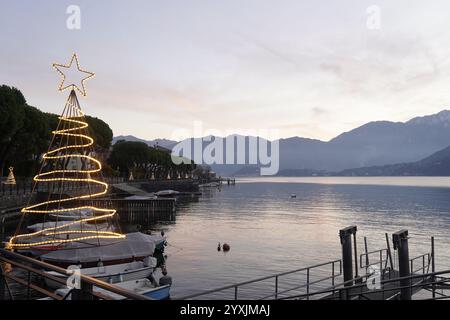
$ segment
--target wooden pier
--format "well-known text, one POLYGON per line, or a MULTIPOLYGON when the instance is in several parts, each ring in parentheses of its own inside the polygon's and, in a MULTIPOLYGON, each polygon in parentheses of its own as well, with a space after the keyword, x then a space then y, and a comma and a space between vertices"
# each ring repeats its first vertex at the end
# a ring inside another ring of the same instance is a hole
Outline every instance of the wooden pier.
MULTIPOLYGON (((49 194, 55 194, 59 196, 77 196, 90 192, 92 193, 98 190, 94 187, 89 190, 86 186, 74 184, 63 188, 54 184, 39 184, 37 188, 33 189, 34 183, 30 181, 21 181, 16 185, 0 185, 0 234, 4 234, 5 228, 9 227, 16 224, 21 215, 21 209, 29 203, 33 203, 47 200, 49 194)), ((176 199, 172 198, 145 199, 141 200, 113 198, 118 195, 117 193, 109 193, 110 198, 95 199, 83 200, 88 205, 94 205, 99 207, 116 209, 120 222, 150 223, 160 221, 175 221, 176 199)), ((138 188, 142 183, 131 184, 123 183, 123 178, 113 178, 104 180, 112 184, 112 191, 120 191, 119 194, 150 196, 148 192, 138 188)))
POLYGON ((147 224, 159 221, 175 221, 176 205, 176 199, 172 198, 159 198, 157 199, 129 200, 127 199, 93 199, 84 201, 87 205, 91 205, 103 208, 111 208, 116 209, 120 222, 133 223, 143 223, 147 224))

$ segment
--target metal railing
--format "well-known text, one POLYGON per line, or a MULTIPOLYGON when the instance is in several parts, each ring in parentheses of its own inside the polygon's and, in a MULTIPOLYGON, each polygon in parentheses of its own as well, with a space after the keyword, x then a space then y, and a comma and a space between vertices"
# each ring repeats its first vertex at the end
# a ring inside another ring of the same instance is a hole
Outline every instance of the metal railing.
MULTIPOLYGON (((442 278, 436 281, 436 273, 429 273, 432 263, 432 253, 426 253, 410 259, 410 269, 411 275, 408 277, 399 278, 397 272, 389 267, 390 258, 388 249, 381 249, 379 250, 371 251, 360 255, 360 267, 366 269, 366 274, 354 279, 340 283, 334 284, 326 289, 304 294, 291 296, 286 299, 308 299, 315 298, 319 299, 328 296, 329 299, 340 299, 361 298, 368 294, 372 294, 381 293, 381 298, 393 299, 397 298, 401 295, 398 291, 405 287, 398 286, 388 288, 386 287, 380 290, 375 290, 365 291, 362 289, 367 289, 367 283, 363 283, 370 277, 374 277, 374 273, 369 270, 369 266, 379 266, 381 280, 380 283, 385 284, 399 283, 400 280, 409 278, 419 280, 414 284, 412 283, 407 287, 411 289, 418 288, 425 288, 430 291, 433 290, 433 297, 435 297, 435 291, 437 282, 442 286, 446 285, 450 291, 450 285, 446 284, 450 279, 442 278), (376 256, 377 260, 370 262, 369 256, 376 256), (416 260, 422 262, 417 269, 413 269, 417 264, 416 260), (356 293, 359 288, 360 292, 356 293), (393 294, 394 290, 397 293, 393 294)), ((445 270, 438 274, 447 274, 445 270)))
POLYGON ((379 249, 381 250, 376 250, 365 253, 360 254, 360 267, 365 269, 367 274, 371 266, 378 266, 379 264, 379 270, 382 271, 386 269, 389 261, 388 249, 379 249), (371 258, 370 257, 376 256, 378 260, 375 260, 375 262, 370 262, 371 258), (364 257, 364 261, 363 263, 363 259, 364 257))
POLYGON ((410 259, 410 271, 412 274, 421 272, 423 274, 428 273, 431 266, 431 260, 432 260, 430 252, 425 254, 421 255, 414 258, 410 259), (416 261, 419 260, 422 262, 422 266, 419 268, 415 270, 414 267, 414 262, 416 261))
MULTIPOLYGON (((54 271, 66 277, 68 276, 67 270, 35 259, 0 248, 0 300, 5 298, 6 291, 8 292, 10 299, 13 299, 13 295, 8 284, 8 280, 13 281, 25 287, 27 291, 27 298, 31 299, 31 291, 35 291, 47 297, 57 300, 64 300, 68 295, 62 297, 50 291, 44 286, 39 284, 39 281, 33 281, 32 274, 42 280, 47 279, 65 286, 66 284, 65 278, 54 276, 43 271, 44 270, 54 271), (5 270, 6 265, 13 269, 19 269, 25 273, 25 278, 13 273, 5 270)), ((70 292, 72 300, 95 300, 99 299, 110 300, 114 299, 108 293, 113 293, 121 296, 126 299, 139 300, 151 300, 150 298, 135 293, 116 286, 85 275, 80 274, 80 283, 81 285, 79 289, 72 289, 70 292), (95 292, 94 287, 103 289, 106 293, 95 292)))
MULTIPOLYGON (((450 296, 444 293, 444 290, 450 290, 450 270, 439 271, 439 272, 420 274, 413 274, 409 276, 390 279, 383 279, 380 281, 381 287, 380 289, 367 290, 367 283, 362 281, 362 283, 349 286, 345 285, 349 283, 354 283, 355 279, 345 282, 343 282, 334 287, 316 291, 308 294, 301 294, 282 298, 285 299, 310 299, 316 296, 319 298, 325 296, 329 299, 352 300, 358 299, 362 300, 366 300, 368 295, 378 294, 388 300, 399 298, 399 290, 406 288, 415 289, 416 293, 421 289, 429 291, 439 289, 443 292, 436 292, 440 297, 435 297, 423 298, 426 299, 449 299, 450 296), (410 280, 411 285, 405 286, 398 285, 403 280, 410 280), (413 280, 419 280, 414 283, 413 280)), ((361 280, 367 279, 370 275, 361 276, 361 280)))
MULTIPOLYGON (((273 280, 274 289, 273 293, 259 298, 258 300, 262 300, 271 298, 274 299, 279 299, 281 295, 295 290, 304 289, 308 294, 310 291, 312 286, 330 280, 333 287, 335 284, 336 278, 342 276, 342 262, 340 259, 298 269, 267 276, 256 279, 238 283, 198 293, 178 298, 176 299, 185 300, 202 297, 213 294, 233 289, 234 294, 233 296, 234 300, 239 300, 239 288, 269 280, 273 280), (284 290, 280 290, 280 278, 298 273, 306 271, 306 283, 299 284, 284 290), (327 266, 331 267, 331 275, 311 281, 314 269, 322 268, 327 266)), ((220 298, 224 299, 226 298, 222 297, 220 298)))

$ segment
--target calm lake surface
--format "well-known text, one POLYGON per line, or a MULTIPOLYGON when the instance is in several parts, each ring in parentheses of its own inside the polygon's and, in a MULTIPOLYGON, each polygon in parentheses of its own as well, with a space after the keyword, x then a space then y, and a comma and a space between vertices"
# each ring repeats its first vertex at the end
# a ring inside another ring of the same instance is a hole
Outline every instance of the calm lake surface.
MULTIPOLYGON (((157 226, 166 230, 170 245, 166 248, 168 272, 173 278, 172 296, 175 298, 210 289, 340 258, 339 229, 351 225, 358 225, 358 254, 364 251, 363 236, 368 237, 368 251, 386 248, 385 232, 391 234, 401 229, 408 229, 410 236, 410 257, 430 252, 430 236, 435 236, 437 269, 450 269, 450 178, 423 177, 353 178, 277 178, 242 178, 233 186, 224 186, 220 189, 205 189, 198 202, 184 204, 178 209, 176 223, 157 226), (225 253, 216 251, 218 242, 231 244, 231 252, 225 253), (291 200, 290 194, 296 194, 297 198, 291 200)), ((222 293, 229 298, 233 291, 222 293)))

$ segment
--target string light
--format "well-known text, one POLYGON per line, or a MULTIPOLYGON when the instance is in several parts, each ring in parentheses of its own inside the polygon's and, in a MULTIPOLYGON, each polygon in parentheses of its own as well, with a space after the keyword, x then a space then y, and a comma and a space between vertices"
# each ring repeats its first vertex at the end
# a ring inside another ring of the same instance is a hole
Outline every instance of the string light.
POLYGON ((81 142, 57 147, 44 154, 43 161, 63 161, 64 169, 57 169, 46 172, 41 172, 33 178, 36 183, 48 182, 81 182, 89 184, 95 184, 103 189, 96 193, 55 200, 49 200, 23 208, 21 211, 23 215, 30 214, 52 214, 57 216, 63 213, 80 212, 80 219, 63 225, 47 228, 29 234, 17 234, 11 238, 7 245, 8 249, 27 248, 53 244, 57 245, 94 239, 124 239, 125 235, 110 231, 82 230, 81 225, 85 223, 94 222, 107 219, 112 219, 116 213, 116 210, 84 205, 67 208, 61 208, 62 204, 98 197, 104 195, 108 192, 108 184, 90 177, 90 174, 99 173, 102 169, 101 162, 89 155, 68 153, 68 151, 76 149, 85 149, 91 147, 94 143, 94 139, 85 134, 77 133, 88 128, 88 123, 83 120, 84 115, 79 105, 74 88, 85 95, 84 81, 93 76, 93 73, 87 72, 80 69, 76 54, 74 54, 68 67, 56 64, 53 66, 64 76, 60 88, 60 92, 72 86, 72 90, 66 103, 67 112, 59 117, 61 123, 66 123, 70 127, 52 131, 53 136, 60 136, 62 141, 63 137, 82 140, 81 142), (65 76, 58 67, 70 68, 75 59, 79 70, 91 75, 82 81, 83 92, 74 84, 63 87, 65 76), (78 169, 67 169, 69 159, 80 159, 92 164, 87 170, 78 169), (93 216, 81 218, 82 210, 89 210, 93 216), (79 230, 63 230, 77 224, 81 224, 79 230), (71 174, 76 175, 86 175, 88 178, 80 178, 70 177, 71 174), (58 208, 48 209, 49 207, 57 205, 58 208), (41 239, 51 237, 54 239, 41 239), (79 235, 71 238, 71 235, 79 235))
POLYGON ((59 91, 63 91, 70 88, 72 90, 76 89, 84 96, 88 95, 87 94, 84 82, 89 79, 95 76, 95 74, 91 72, 81 69, 79 63, 78 58, 76 53, 74 53, 68 65, 58 64, 60 63, 54 63, 53 66, 61 75, 62 76, 62 80, 59 87, 59 91), (73 83, 66 85, 64 85, 66 78, 66 77, 62 69, 68 69, 72 68, 72 65, 74 61, 76 62, 76 66, 79 72, 87 74, 87 76, 81 80, 81 89, 77 85, 73 83))

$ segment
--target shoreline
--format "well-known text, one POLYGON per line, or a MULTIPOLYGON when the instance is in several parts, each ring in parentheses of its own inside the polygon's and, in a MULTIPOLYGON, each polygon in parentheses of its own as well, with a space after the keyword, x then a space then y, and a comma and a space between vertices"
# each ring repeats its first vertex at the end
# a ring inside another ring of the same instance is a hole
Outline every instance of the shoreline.
POLYGON ((261 177, 236 177, 236 181, 240 183, 281 183, 304 184, 340 185, 362 185, 385 186, 410 187, 439 188, 450 188, 450 177, 446 176, 404 176, 366 177, 341 177, 337 176, 333 177, 280 177, 276 176, 270 177, 261 177))

